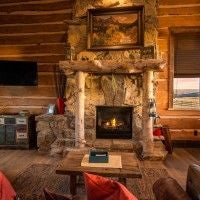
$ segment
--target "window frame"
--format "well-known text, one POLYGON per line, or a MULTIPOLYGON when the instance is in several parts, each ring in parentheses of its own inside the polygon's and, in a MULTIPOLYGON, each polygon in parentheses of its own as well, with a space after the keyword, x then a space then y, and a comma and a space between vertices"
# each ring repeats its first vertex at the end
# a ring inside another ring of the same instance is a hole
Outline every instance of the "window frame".
POLYGON ((170 27, 169 30, 169 106, 168 104, 169 110, 183 110, 188 111, 186 110, 198 111, 199 113, 199 109, 195 109, 179 108, 174 108, 173 104, 174 90, 173 79, 174 81, 174 50, 175 44, 174 42, 175 38, 175 34, 180 33, 189 33, 200 32, 200 26, 196 27, 197 26, 193 27, 170 27))

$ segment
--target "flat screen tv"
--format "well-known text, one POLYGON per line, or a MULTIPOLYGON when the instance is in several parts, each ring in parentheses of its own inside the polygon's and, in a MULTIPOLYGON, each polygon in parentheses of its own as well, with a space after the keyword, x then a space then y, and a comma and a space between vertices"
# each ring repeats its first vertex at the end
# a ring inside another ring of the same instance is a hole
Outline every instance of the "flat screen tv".
POLYGON ((5 86, 36 86, 38 83, 37 63, 38 62, 28 61, 7 61, 3 60, 5 61, 0 61, 0 85, 5 86))

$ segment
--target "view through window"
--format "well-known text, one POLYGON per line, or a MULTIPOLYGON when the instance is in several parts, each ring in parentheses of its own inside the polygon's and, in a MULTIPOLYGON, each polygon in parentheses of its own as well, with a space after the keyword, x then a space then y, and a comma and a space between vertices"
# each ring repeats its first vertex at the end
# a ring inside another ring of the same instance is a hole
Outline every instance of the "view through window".
POLYGON ((183 32, 174 34, 174 66, 173 89, 173 108, 183 109, 187 109, 200 110, 200 31, 197 32, 183 32))
POLYGON ((174 108, 178 108, 193 109, 200 109, 200 78, 174 78, 174 93, 173 104, 174 108))

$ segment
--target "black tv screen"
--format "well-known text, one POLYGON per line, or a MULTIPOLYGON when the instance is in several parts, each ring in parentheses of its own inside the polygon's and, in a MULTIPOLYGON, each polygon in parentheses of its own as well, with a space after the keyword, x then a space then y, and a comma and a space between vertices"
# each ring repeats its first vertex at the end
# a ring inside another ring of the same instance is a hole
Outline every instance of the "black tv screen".
POLYGON ((38 84, 38 83, 37 62, 27 61, 0 61, 0 85, 9 86, 34 86, 38 84))

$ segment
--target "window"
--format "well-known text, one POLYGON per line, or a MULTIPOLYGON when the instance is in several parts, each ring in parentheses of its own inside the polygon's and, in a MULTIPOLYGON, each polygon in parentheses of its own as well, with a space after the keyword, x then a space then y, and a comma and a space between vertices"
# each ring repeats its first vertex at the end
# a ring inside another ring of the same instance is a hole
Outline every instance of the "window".
POLYGON ((174 108, 178 108, 195 109, 200 109, 200 78, 174 78, 174 84, 173 82, 174 89, 173 104, 174 108))
POLYGON ((182 33, 174 33, 173 37, 174 53, 173 61, 174 67, 173 90, 173 99, 172 104, 173 108, 184 109, 193 109, 197 110, 200 109, 200 32, 189 32, 185 33, 181 32, 182 33))

